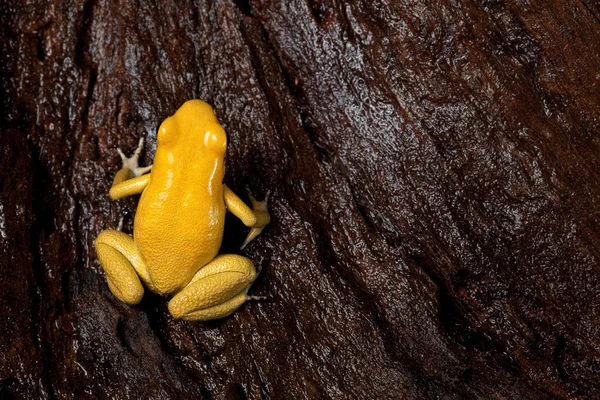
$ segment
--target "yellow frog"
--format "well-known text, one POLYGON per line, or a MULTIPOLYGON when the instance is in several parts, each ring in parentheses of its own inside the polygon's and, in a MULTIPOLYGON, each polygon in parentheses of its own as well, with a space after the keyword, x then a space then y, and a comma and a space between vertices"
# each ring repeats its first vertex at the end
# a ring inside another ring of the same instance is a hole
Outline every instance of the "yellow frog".
POLYGON ((248 289, 256 277, 254 265, 248 258, 238 255, 217 255, 222 241, 226 208, 251 229, 242 247, 257 236, 270 221, 266 199, 260 203, 250 195, 253 206, 252 210, 222 182, 224 177, 224 159, 227 143, 226 135, 210 106, 201 100, 189 100, 177 112, 162 123, 158 132, 156 152, 153 165, 143 168, 137 165, 143 143, 142 139, 133 156, 128 158, 119 150, 124 166, 116 175, 109 193, 114 200, 127 196, 141 193, 134 221, 133 238, 118 230, 105 230, 96 238, 95 247, 99 260, 106 274, 109 288, 116 297, 127 304, 136 304, 141 301, 144 291, 142 283, 150 290, 161 295, 174 295, 169 304, 169 310, 174 318, 190 320, 208 320, 222 318, 232 313, 246 301, 248 289))

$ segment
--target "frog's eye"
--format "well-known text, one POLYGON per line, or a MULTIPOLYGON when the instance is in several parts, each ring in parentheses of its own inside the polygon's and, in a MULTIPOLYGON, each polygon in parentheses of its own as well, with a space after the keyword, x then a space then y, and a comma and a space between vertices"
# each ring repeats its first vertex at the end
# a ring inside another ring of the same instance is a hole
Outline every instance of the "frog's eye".
POLYGON ((166 128, 161 126, 157 134, 157 138, 158 142, 163 143, 164 143, 168 135, 168 132, 166 128))
POLYGON ((216 124, 211 126, 206 130, 204 138, 204 144, 207 148, 215 151, 220 154, 224 154, 226 150, 227 140, 225 132, 221 126, 216 124))
POLYGON ((175 131, 174 122, 171 116, 164 121, 159 128, 157 135, 157 139, 158 143, 162 144, 166 144, 172 141, 173 135, 174 129, 175 131))

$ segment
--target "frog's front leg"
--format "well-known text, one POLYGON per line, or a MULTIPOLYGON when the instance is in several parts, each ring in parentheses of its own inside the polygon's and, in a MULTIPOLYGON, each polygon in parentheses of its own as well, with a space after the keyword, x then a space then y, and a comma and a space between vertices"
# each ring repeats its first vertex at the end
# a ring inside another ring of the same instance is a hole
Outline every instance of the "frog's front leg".
POLYGON ((188 285, 173 297, 169 303, 169 310, 174 318, 195 321, 200 320, 204 321, 222 318, 232 313, 242 305, 247 300, 247 293, 251 285, 256 278, 256 271, 253 262, 245 257, 232 254, 218 256, 212 261, 197 272, 188 285))
POLYGON ((139 141, 138 146, 133 155, 129 158, 118 148, 117 150, 122 160, 122 167, 115 175, 112 186, 109 193, 111 198, 115 200, 128 196, 141 193, 148 184, 150 180, 150 174, 146 174, 151 170, 152 165, 145 167, 139 167, 138 163, 140 154, 144 143, 143 136, 139 141))
POLYGON ((106 274, 109 288, 114 295, 120 300, 128 304, 136 304, 140 302, 144 293, 144 289, 140 281, 140 278, 150 290, 156 291, 153 285, 146 267, 134 241, 130 236, 117 230, 106 230, 101 232, 95 241, 94 244, 100 263, 106 274))
POLYGON ((259 235, 267 224, 270 222, 270 215, 267 208, 268 193, 263 201, 257 201, 253 196, 248 188, 247 189, 248 194, 252 203, 253 208, 251 209, 229 188, 224 184, 224 199, 227 209, 242 221, 247 226, 251 228, 251 229, 241 247, 243 249, 248 243, 259 235))

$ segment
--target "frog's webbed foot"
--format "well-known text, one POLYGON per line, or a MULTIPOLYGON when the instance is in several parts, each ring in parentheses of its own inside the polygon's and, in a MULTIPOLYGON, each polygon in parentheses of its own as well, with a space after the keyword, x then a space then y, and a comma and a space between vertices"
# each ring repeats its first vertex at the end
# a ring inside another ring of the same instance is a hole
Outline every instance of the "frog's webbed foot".
POLYGON ((253 295, 251 296, 246 296, 246 300, 249 301, 263 301, 268 300, 268 297, 266 296, 257 296, 253 295))
POLYGON ((122 161, 122 166, 121 170, 117 174, 113 182, 113 186, 126 180, 137 177, 151 171, 152 165, 145 167, 139 167, 139 159, 144 143, 144 137, 141 137, 138 143, 138 146, 131 157, 127 157, 120 148, 117 148, 117 151, 122 161))
POLYGON ((117 230, 106 230, 101 232, 94 243, 97 255, 101 265, 105 271, 110 291, 120 300, 128 304, 136 304, 140 302, 144 294, 144 290, 141 281, 151 290, 155 291, 148 272, 140 254, 139 253, 132 237, 124 233, 117 230))
POLYGON ((148 173, 152 169, 152 165, 145 167, 139 167, 139 157, 144 143, 144 139, 142 136, 134 153, 131 157, 127 157, 120 148, 116 148, 122 160, 122 167, 115 175, 110 191, 111 198, 115 200, 124 197, 142 192, 149 182, 150 175, 148 173))
POLYGON ((119 220, 118 225, 116 229, 117 231, 121 232, 123 229, 124 222, 124 218, 122 215, 119 220))
POLYGON ((194 321, 204 321, 222 318, 232 313, 240 307, 248 298, 247 293, 251 285, 256 278, 256 271, 253 262, 245 257, 232 254, 218 256, 212 261, 197 272, 188 285, 173 297, 169 303, 168 308, 173 318, 194 321))
POLYGON ((270 195, 270 191, 267 192, 263 201, 257 201, 252 194, 248 186, 246 186, 246 190, 249 197, 251 201, 253 209, 257 221, 255 225, 251 227, 251 229, 243 243, 241 249, 245 248, 245 247, 249 242, 257 237, 261 233, 264 228, 270 221, 270 215, 267 208, 268 204, 268 199, 270 195))

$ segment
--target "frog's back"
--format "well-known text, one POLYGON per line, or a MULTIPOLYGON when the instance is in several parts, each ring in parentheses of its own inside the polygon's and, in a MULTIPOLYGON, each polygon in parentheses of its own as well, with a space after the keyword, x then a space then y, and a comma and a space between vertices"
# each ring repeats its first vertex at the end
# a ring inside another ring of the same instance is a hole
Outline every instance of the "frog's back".
POLYGON ((196 271, 214 258, 217 254, 222 241, 225 213, 223 196, 224 156, 226 145, 225 134, 209 105, 199 100, 185 102, 175 115, 164 121, 159 130, 158 143, 149 185, 144 191, 139 201, 134 224, 134 239, 147 266, 153 283, 162 294, 175 293, 189 282, 196 271))

